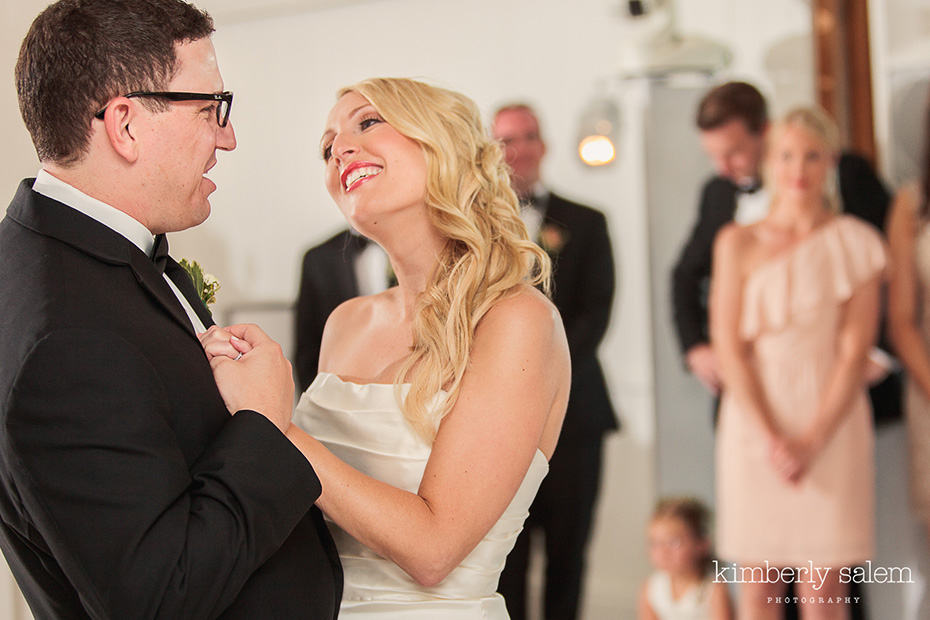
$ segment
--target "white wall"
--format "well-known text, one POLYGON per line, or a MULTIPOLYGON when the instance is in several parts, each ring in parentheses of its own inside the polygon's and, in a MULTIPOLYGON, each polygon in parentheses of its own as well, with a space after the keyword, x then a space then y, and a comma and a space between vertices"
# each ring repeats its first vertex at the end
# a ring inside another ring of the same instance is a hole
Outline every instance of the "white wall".
MULTIPOLYGON (((652 372, 650 326, 669 319, 653 315, 650 308, 645 185, 642 174, 642 127, 627 125, 619 163, 601 170, 584 169, 573 154, 577 116, 598 83, 611 74, 623 28, 617 0, 385 0, 323 1, 324 9, 304 11, 311 1, 206 0, 200 4, 216 14, 218 30, 215 40, 226 85, 237 93, 232 115, 240 145, 236 153, 222 153, 211 177, 218 183, 211 219, 199 229, 172 237, 173 255, 195 258, 223 280, 217 310, 245 301, 294 299, 301 253, 344 225, 322 185, 322 166, 317 147, 323 121, 339 87, 372 75, 417 76, 471 95, 485 112, 510 99, 527 99, 539 108, 549 146, 544 173, 552 188, 602 209, 608 214, 618 267, 619 296, 602 356, 626 431, 608 441, 608 466, 591 557, 587 618, 631 617, 635 590, 647 570, 642 531, 654 497, 652 372)), ((680 0, 679 28, 717 38, 731 46, 736 60, 727 75, 756 81, 775 99, 775 109, 810 97, 809 4, 800 0, 680 0)), ((46 2, 42 0, 3 0, 0 47, 7 77, 0 81, 0 122, 4 147, 0 152, 0 185, 11 196, 18 179, 34 173, 37 165, 17 111, 11 71, 19 44, 30 20, 46 2)), ((681 218, 692 219, 697 196, 694 203, 681 204, 681 218)))
POLYGON ((41 0, 3 0, 0 4, 0 63, 2 69, 0 76, 0 145, 0 203, 5 213, 7 201, 11 199, 20 180, 27 176, 34 176, 39 165, 28 134, 23 125, 18 107, 13 74, 16 60, 22 39, 35 15, 48 3, 41 0))

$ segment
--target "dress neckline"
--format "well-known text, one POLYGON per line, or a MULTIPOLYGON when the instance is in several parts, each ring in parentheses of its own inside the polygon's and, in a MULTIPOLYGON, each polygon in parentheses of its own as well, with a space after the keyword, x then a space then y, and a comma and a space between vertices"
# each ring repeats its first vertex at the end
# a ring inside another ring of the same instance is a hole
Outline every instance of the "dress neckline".
MULTIPOLYGON (((334 373, 322 371, 318 371, 317 377, 322 376, 333 379, 338 383, 342 385, 354 388, 368 388, 372 387, 381 388, 393 388, 395 384, 381 383, 360 383, 347 380, 334 373)), ((543 451, 537 446, 535 450, 534 459, 535 461, 538 454, 542 459, 548 470, 549 459, 543 451)), ((404 383, 400 386, 409 386, 411 383, 404 383)), ((444 394, 448 393, 444 390, 440 390, 440 393, 444 394)), ((317 381, 315 379, 313 383, 317 381)))
POLYGON ((836 227, 844 218, 844 214, 835 214, 830 217, 815 227, 806 235, 785 248, 760 261, 753 269, 746 274, 745 278, 747 281, 752 279, 761 272, 764 272, 776 265, 786 262, 794 256, 803 248, 826 232, 836 227))
MULTIPOLYGON (((394 388, 396 384, 392 383, 362 382, 352 381, 344 378, 335 373, 323 371, 318 371, 317 376, 323 376, 326 378, 330 378, 342 385, 355 388, 394 388)), ((409 388, 412 384, 408 382, 398 384, 402 388, 409 388)), ((445 389, 440 389, 438 394, 449 395, 445 389)))
MULTIPOLYGON (((353 381, 344 378, 335 373, 322 371, 318 371, 318 375, 323 375, 334 378, 340 383, 352 386, 365 387, 373 386, 386 387, 394 387, 394 383, 361 382, 353 381)), ((400 386, 405 386, 410 385, 410 383, 401 383, 400 386)))

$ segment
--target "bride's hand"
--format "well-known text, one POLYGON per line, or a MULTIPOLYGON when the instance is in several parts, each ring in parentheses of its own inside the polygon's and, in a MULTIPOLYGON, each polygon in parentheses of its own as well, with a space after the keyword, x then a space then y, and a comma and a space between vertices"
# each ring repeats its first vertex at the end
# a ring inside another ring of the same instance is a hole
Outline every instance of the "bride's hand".
POLYGON ((214 325, 205 332, 198 334, 199 339, 209 360, 221 356, 225 356, 235 360, 247 353, 252 349, 251 345, 247 342, 235 336, 225 329, 214 325))

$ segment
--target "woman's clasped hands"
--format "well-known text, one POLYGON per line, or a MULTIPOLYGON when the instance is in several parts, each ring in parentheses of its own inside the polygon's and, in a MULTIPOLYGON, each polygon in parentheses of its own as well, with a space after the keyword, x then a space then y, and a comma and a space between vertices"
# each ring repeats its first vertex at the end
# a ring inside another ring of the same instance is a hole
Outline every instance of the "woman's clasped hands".
POLYGON ((231 414, 244 410, 254 411, 264 416, 283 432, 289 427, 292 414, 294 387, 291 365, 284 355, 280 346, 255 324, 230 325, 224 328, 213 326, 198 336, 212 369, 221 396, 231 414))

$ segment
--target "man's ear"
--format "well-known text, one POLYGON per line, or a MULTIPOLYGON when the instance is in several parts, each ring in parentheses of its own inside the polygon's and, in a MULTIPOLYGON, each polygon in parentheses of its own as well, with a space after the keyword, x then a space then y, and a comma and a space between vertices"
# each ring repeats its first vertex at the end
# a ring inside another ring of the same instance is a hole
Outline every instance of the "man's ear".
POLYGON ((108 139, 115 152, 130 163, 134 163, 138 157, 138 143, 132 131, 132 122, 138 119, 131 101, 124 97, 112 99, 105 110, 104 124, 108 139))

